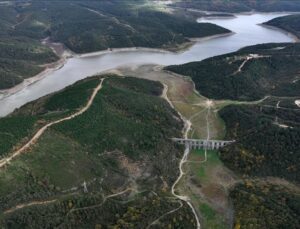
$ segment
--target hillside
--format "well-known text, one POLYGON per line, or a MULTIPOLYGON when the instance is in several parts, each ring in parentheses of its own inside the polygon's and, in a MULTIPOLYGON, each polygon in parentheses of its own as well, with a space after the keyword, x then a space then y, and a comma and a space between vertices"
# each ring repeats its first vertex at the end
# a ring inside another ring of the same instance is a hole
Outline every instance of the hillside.
MULTIPOLYGON (((183 125, 176 112, 172 110, 166 101, 158 96, 162 93, 162 85, 156 82, 131 78, 115 78, 111 76, 103 81, 102 87, 94 98, 90 107, 83 113, 71 119, 56 124, 48 128, 35 144, 0 170, 0 227, 17 228, 30 226, 34 228, 72 227, 93 228, 145 228, 157 219, 166 214, 162 221, 158 221, 157 225, 163 228, 174 228, 178 226, 189 228, 194 227, 195 221, 190 209, 185 203, 171 197, 170 188, 178 175, 178 163, 183 149, 172 142, 169 138, 181 136, 183 125), (175 209, 177 213, 170 215, 165 213, 175 209)), ((1 124, 11 120, 15 121, 9 125, 14 127, 0 131, 8 136, 20 135, 20 140, 11 145, 20 145, 34 129, 40 128, 51 121, 60 119, 78 111, 82 108, 94 90, 101 81, 99 77, 92 77, 79 82, 58 93, 45 97, 26 105, 8 117, 0 119, 1 124), (31 126, 22 120, 29 117, 34 117, 31 126), (22 129, 28 129, 27 133, 22 133, 22 129)), ((1 155, 11 155, 11 151, 17 149, 12 147, 1 155)))
POLYGON ((62 43, 73 52, 82 53, 104 50, 109 48, 140 47, 174 49, 184 43, 189 42, 188 37, 201 37, 230 32, 218 26, 207 23, 199 24, 189 18, 169 12, 153 4, 143 1, 78 1, 66 0, 64 1, 17 1, 3 2, 0 6, 0 89, 10 88, 20 83, 26 78, 31 77, 45 69, 45 63, 55 62, 58 58, 51 49, 41 44, 39 40, 49 37, 50 41, 62 43))
POLYGON ((300 44, 284 43, 286 44, 269 44, 257 45, 244 48, 236 52, 230 54, 214 57, 198 62, 194 62, 176 66, 169 66, 164 69, 191 77, 195 83, 196 89, 203 95, 209 98, 218 99, 244 100, 248 101, 261 99, 268 95, 279 96, 298 96, 300 89, 299 73, 300 69, 299 67, 300 61, 299 55, 300 51, 300 44))
POLYGON ((221 150, 221 158, 228 167, 240 174, 259 177, 272 176, 284 178, 293 182, 300 183, 298 166, 300 162, 299 156, 300 152, 299 146, 300 136, 300 110, 295 104, 291 106, 285 105, 290 101, 291 105, 296 98, 278 98, 269 99, 258 105, 234 105, 223 108, 219 113, 225 123, 227 131, 226 138, 231 139, 236 139, 237 143, 221 150))
POLYGON ((22 82, 26 78, 31 77, 39 73, 45 68, 45 64, 58 60, 58 57, 54 54, 50 48, 43 46, 40 42, 35 39, 33 39, 24 31, 18 28, 18 25, 28 18, 20 15, 16 6, 12 5, 0 4, 0 25, 1 29, 0 34, 0 90, 12 87, 22 82))
POLYGON ((206 11, 231 12, 246 12, 254 10, 262 12, 290 11, 292 12, 296 11, 300 11, 300 2, 295 0, 237 0, 181 0, 173 4, 174 6, 186 8, 192 8, 201 10, 206 11))
POLYGON ((189 63, 184 65, 166 67, 167 70, 186 75, 191 77, 195 83, 196 89, 203 95, 209 98, 223 100, 227 99, 234 100, 230 106, 225 107, 218 112, 225 123, 227 139, 234 139, 238 142, 221 150, 221 158, 228 167, 240 174, 254 176, 277 176, 295 182, 299 182, 299 172, 296 166, 300 163, 298 142, 300 141, 300 111, 295 102, 300 98, 299 58, 300 44, 282 43, 280 44, 265 44, 246 47, 234 53, 210 58, 200 62, 189 63), (237 104, 242 100, 261 100, 254 102, 237 104))
POLYGON ((38 42, 34 40, 20 37, 11 39, 12 38, 4 37, 2 39, 0 35, 0 90, 10 88, 20 83, 25 79, 36 75, 45 69, 45 64, 59 60, 58 57, 53 53, 51 49, 42 45, 38 42))
POLYGON ((219 155, 222 162, 239 177, 240 181, 230 189, 230 197, 235 211, 234 220, 234 228, 299 228, 299 171, 298 166, 300 162, 299 158, 300 152, 299 148, 300 136, 300 109, 296 102, 300 99, 299 55, 300 51, 300 44, 284 43, 278 44, 265 44, 246 47, 236 52, 211 58, 201 61, 178 66, 167 66, 166 70, 192 77, 196 88, 202 95, 212 99, 212 104, 216 104, 218 113, 226 126, 226 133, 224 138, 230 140, 235 139, 235 143, 221 149, 219 155))
POLYGON ((70 50, 78 53, 82 53, 102 50, 110 48, 131 47, 140 47, 165 48, 178 45, 188 41, 186 37, 200 37, 229 32, 227 30, 212 24, 199 24, 184 17, 180 17, 175 14, 159 8, 152 4, 147 4, 143 1, 63 1, 55 2, 37 1, 20 8, 21 15, 30 15, 26 21, 19 26, 26 31, 32 31, 37 23, 40 25, 40 30, 32 36, 39 37, 49 35, 53 41, 63 42, 70 50))
POLYGON ((226 128, 226 139, 235 139, 236 143, 220 150, 220 157, 224 164, 245 180, 231 189, 230 195, 235 211, 235 228, 299 228, 299 222, 299 171, 298 167, 300 163, 299 159, 300 125, 300 110, 296 102, 300 99, 299 88, 299 65, 295 62, 299 47, 299 45, 273 44, 243 48, 240 52, 266 54, 270 55, 270 62, 261 61, 261 68, 253 68, 252 74, 256 72, 257 76, 270 74, 273 79, 274 86, 269 94, 263 94, 261 87, 269 84, 267 77, 258 82, 256 88, 251 86, 251 81, 246 81, 255 95, 255 89, 258 95, 272 95, 258 102, 240 104, 236 102, 220 110, 219 114, 224 121, 226 128))
POLYGON ((299 38, 300 38, 300 15, 298 14, 294 15, 290 15, 276 18, 269 21, 265 23, 264 24, 277 27, 287 31, 295 35, 299 38))

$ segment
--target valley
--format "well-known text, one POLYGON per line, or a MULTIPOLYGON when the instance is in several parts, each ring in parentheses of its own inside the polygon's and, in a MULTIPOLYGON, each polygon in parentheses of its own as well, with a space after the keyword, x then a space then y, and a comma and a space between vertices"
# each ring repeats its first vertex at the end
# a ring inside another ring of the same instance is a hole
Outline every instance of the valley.
POLYGON ((202 37, 226 33, 230 31, 209 23, 199 24, 182 14, 175 12, 170 13, 163 8, 142 0, 134 2, 128 1, 73 1, 67 0, 65 1, 11 1, 11 4, 0 4, 0 24, 1 28, 0 37, 0 90, 14 87, 23 82, 26 78, 34 76, 46 69, 44 65, 57 61, 59 53, 39 42, 48 37, 52 42, 58 42, 75 54, 106 50, 114 48, 135 47, 170 49, 176 50, 176 46, 181 47, 191 45, 190 37, 202 37))
POLYGON ((230 194, 234 207, 237 211, 234 225, 238 228, 264 228, 267 224, 269 228, 277 228, 281 225, 288 225, 292 228, 298 228, 299 220, 295 220, 297 213, 297 208, 289 204, 299 204, 298 172, 299 152, 300 131, 298 118, 300 111, 296 103, 299 98, 299 85, 294 79, 298 77, 299 67, 292 61, 297 61, 298 55, 298 44, 282 44, 266 44, 246 47, 234 53, 183 65, 165 67, 166 70, 190 76, 195 83, 195 87, 200 93, 215 99, 228 99, 211 102, 220 105, 218 112, 226 127, 225 139, 235 139, 236 143, 228 146, 220 150, 220 158, 224 165, 232 170, 239 177, 238 184, 229 188, 230 194), (276 203, 278 196, 286 199, 285 205, 271 205, 272 201, 276 203), (274 221, 271 215, 277 211, 285 212, 274 221), (258 204, 262 205, 260 214, 251 208, 258 204), (263 77, 272 77, 270 87, 267 79, 263 77), (270 197, 266 196, 270 190, 274 190, 270 197), (240 78, 245 87, 238 85, 240 78), (256 96, 251 98, 251 94, 256 96), (249 207, 249 202, 253 203, 249 207), (260 219, 260 215, 265 216, 260 219), (263 200, 259 203, 258 199, 263 200), (274 177, 278 179, 269 179, 274 177))
POLYGON ((212 22, 216 23, 220 26, 226 26, 229 30, 232 29, 235 33, 231 33, 224 36, 224 34, 219 37, 198 40, 193 46, 181 52, 175 53, 163 50, 139 48, 128 48, 104 51, 74 56, 66 59, 60 68, 49 69, 42 77, 35 80, 31 83, 19 86, 10 90, 2 91, 2 96, 0 92, 0 106, 4 108, 0 110, 0 116, 7 115, 17 108, 40 97, 59 90, 91 75, 98 74, 105 71, 118 68, 124 66, 137 66, 151 64, 162 65, 183 64, 189 62, 202 60, 210 57, 235 51, 245 46, 252 44, 254 45, 261 42, 294 42, 293 38, 279 31, 261 27, 258 23, 261 23, 283 14, 279 13, 264 15, 266 14, 240 15, 229 20, 225 19, 202 19, 200 23, 205 22, 212 22), (238 26, 241 22, 247 24, 247 30, 238 26), (251 40, 247 39, 251 33, 251 40))
POLYGON ((117 1, 60 1, 57 5, 44 1, 20 2, 15 5, 3 2, 11 17, 0 22, 12 28, 3 32, 14 30, 13 36, 29 36, 29 43, 20 45, 19 41, 11 45, 19 50, 7 49, 8 40, 4 40, 2 49, 7 51, 7 63, 20 57, 20 63, 31 57, 32 76, 43 70, 39 65, 48 69, 42 76, 30 79, 9 90, 2 90, 0 96, 0 223, 3 228, 57 228, 97 228, 101 229, 136 228, 188 228, 207 229, 300 228, 299 207, 300 202, 299 175, 300 110, 299 77, 300 47, 295 38, 298 34, 298 15, 287 16, 283 13, 224 14, 216 12, 207 17, 197 18, 204 15, 201 10, 224 8, 224 12, 241 12, 255 9, 272 12, 298 5, 291 2, 284 4, 280 1, 246 1, 242 5, 237 1, 200 1, 178 2, 124 1, 121 8, 117 1), (196 149, 174 142, 173 138, 216 140, 235 140, 232 144, 218 150, 196 149), (71 13, 63 16, 61 9, 69 9, 71 13), (30 42, 30 56, 25 48, 30 42), (47 26, 40 30, 31 26, 47 26), (76 14, 82 14, 84 18, 77 18, 76 14))

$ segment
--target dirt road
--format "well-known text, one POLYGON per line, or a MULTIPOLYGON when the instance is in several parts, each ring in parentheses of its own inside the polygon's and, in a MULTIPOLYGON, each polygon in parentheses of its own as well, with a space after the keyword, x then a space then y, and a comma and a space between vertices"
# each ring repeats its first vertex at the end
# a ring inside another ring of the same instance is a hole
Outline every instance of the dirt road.
POLYGON ((24 145, 9 156, 0 160, 0 168, 4 167, 6 165, 15 158, 21 154, 25 152, 36 143, 36 142, 43 134, 48 128, 56 124, 72 119, 82 114, 89 109, 93 102, 97 94, 102 87, 102 82, 103 84, 104 79, 101 79, 100 83, 98 85, 94 90, 86 105, 78 111, 75 113, 71 115, 49 123, 44 126, 38 130, 34 136, 24 145))

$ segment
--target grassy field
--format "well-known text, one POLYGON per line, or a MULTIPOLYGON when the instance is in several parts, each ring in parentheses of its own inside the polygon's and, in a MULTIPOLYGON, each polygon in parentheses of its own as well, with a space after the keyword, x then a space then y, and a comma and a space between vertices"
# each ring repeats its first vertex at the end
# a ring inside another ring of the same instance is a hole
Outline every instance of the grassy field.
POLYGON ((205 156, 205 150, 192 150, 188 160, 187 170, 188 174, 185 181, 188 185, 189 188, 183 189, 193 198, 193 203, 197 206, 203 222, 204 227, 211 228, 230 228, 230 218, 229 213, 232 211, 227 198, 228 187, 232 185, 234 181, 230 172, 226 170, 219 158, 219 151, 207 151, 207 156, 205 156))

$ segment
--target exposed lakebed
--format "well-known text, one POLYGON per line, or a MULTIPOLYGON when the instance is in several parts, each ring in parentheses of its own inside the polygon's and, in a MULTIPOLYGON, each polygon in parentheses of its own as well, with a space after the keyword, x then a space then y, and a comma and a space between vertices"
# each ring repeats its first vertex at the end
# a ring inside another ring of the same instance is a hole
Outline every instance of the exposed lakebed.
POLYGON ((227 18, 199 19, 198 22, 210 22, 231 30, 233 33, 226 36, 214 37, 205 39, 201 39, 189 49, 178 53, 167 52, 158 50, 142 49, 125 49, 117 51, 106 52, 102 52, 73 57, 68 59, 63 67, 54 71, 50 71, 40 80, 19 90, 15 93, 4 97, 0 100, 0 116, 4 116, 10 113, 15 109, 29 102, 48 94, 64 88, 83 78, 112 69, 118 68, 124 66, 132 66, 132 67, 149 64, 162 65, 181 64, 189 62, 202 60, 206 58, 235 51, 242 47, 261 43, 278 42, 294 42, 294 38, 287 33, 275 29, 264 27, 259 24, 280 16, 287 15, 282 13, 271 13, 265 14, 256 13, 249 15, 238 15, 234 18, 227 18))

